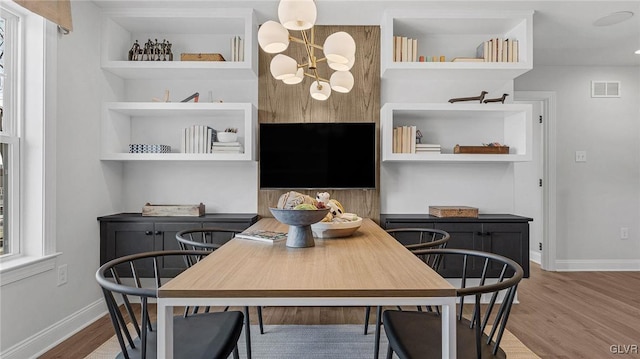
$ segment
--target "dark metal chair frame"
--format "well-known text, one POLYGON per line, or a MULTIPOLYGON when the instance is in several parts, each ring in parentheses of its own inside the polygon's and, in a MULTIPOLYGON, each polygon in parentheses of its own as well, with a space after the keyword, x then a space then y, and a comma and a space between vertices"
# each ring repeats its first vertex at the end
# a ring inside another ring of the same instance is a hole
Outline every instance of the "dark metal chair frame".
MULTIPOLYGON (((462 256, 461 285, 457 292, 459 299, 459 306, 457 336, 458 358, 469 357, 481 358, 482 354, 502 357, 503 353, 499 347, 509 316, 516 293, 518 284, 523 276, 524 272, 521 266, 513 260, 496 254, 472 250, 458 249, 429 249, 416 251, 415 254, 428 256, 437 271, 448 256, 462 256), (477 286, 467 287, 469 260, 475 260, 482 263, 482 272, 477 286), (464 303, 467 296, 471 296, 475 298, 472 316, 470 320, 463 318, 464 303), (496 283, 487 284, 487 273, 490 266, 500 266, 501 270, 496 283), (492 322, 492 327, 489 334, 483 334, 496 305, 499 293, 504 291, 504 295, 492 322), (481 297, 486 294, 491 294, 489 301, 485 306, 484 315, 481 314, 481 297), (475 340, 475 348, 467 347, 468 342, 460 338, 467 339, 471 341, 475 340)), ((402 359, 409 357, 404 351, 408 346, 396 332, 403 326, 410 325, 414 326, 434 320, 440 325, 440 316, 434 313, 404 313, 393 310, 386 310, 383 315, 389 346, 386 358, 391 358, 394 352, 402 359)), ((434 352, 420 353, 421 357, 439 356, 441 345, 424 346, 434 352)), ((429 337, 438 340, 439 335, 421 332, 422 338, 429 337)), ((405 342, 412 339, 403 338, 405 342)))
MULTIPOLYGON (((205 227, 203 228, 198 228, 183 230, 176 233, 176 239, 179 245, 182 250, 202 250, 211 253, 223 245, 213 242, 213 233, 228 233, 232 239, 238 231, 230 229, 215 227, 205 227)), ((244 306, 245 324, 245 338, 246 342, 247 358, 251 359, 251 348, 250 325, 249 307, 244 306)), ((264 334, 262 312, 262 307, 257 307, 260 334, 264 334)), ((188 267, 192 267, 198 259, 191 256, 185 256, 185 262, 188 267)), ((192 313, 196 313, 200 310, 198 306, 192 308, 192 313)), ((209 313, 209 307, 205 307, 204 311, 209 313)), ((185 317, 189 310, 189 306, 185 310, 185 317)))
MULTIPOLYGON (((395 229, 389 229, 385 231, 395 238, 399 234, 419 234, 418 239, 418 243, 405 245, 405 247, 413 253, 419 250, 434 248, 445 248, 447 243, 451 238, 449 233, 443 230, 426 228, 397 228, 395 229)), ((380 333, 382 322, 382 307, 378 306, 376 309, 376 328, 374 341, 375 343, 374 350, 375 352, 374 359, 377 359, 379 355, 380 333)), ((371 307, 367 306, 365 309, 365 314, 364 335, 367 335, 371 307)), ((425 256, 419 256, 425 263, 430 264, 425 256)), ((416 310, 422 311, 422 309, 419 305, 416 310)), ((432 310, 432 307, 427 307, 428 312, 432 310)))
MULTIPOLYGON (((196 261, 207 255, 206 251, 191 251, 172 250, 140 253, 117 258, 106 263, 99 268, 96 273, 96 280, 102 289, 109 314, 122 352, 118 357, 130 358, 131 356, 143 358, 155 354, 155 344, 150 348, 148 341, 154 339, 156 335, 151 335, 154 330, 149 317, 148 304, 148 298, 157 298, 157 291, 161 284, 160 268, 158 260, 170 256, 189 256, 196 261), (139 262, 153 260, 154 276, 153 287, 143 286, 139 272, 138 267, 143 265, 139 262), (131 333, 113 293, 121 294, 123 305, 136 333, 131 333), (140 320, 138 321, 130 301, 129 296, 139 297, 141 306, 140 320), (122 278, 131 278, 132 285, 124 284, 122 278), (135 340, 132 338, 135 334, 139 337, 135 340), (136 347, 138 340, 140 348, 136 347), (130 347, 126 346, 125 339, 130 347)), ((187 318, 178 317, 174 318, 175 324, 182 329, 182 336, 184 340, 174 347, 178 356, 184 351, 189 355, 199 351, 204 352, 209 357, 225 359, 233 352, 234 358, 238 358, 237 342, 242 330, 243 316, 241 312, 234 311, 221 313, 198 314, 187 318), (206 343, 212 333, 220 333, 224 342, 206 343)))

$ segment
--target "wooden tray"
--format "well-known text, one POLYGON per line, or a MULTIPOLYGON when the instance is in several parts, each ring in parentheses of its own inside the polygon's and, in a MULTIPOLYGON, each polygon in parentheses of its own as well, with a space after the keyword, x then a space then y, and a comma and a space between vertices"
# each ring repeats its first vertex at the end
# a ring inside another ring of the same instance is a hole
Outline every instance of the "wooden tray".
POLYGON ((455 217, 478 218, 478 208, 465 206, 429 206, 429 214, 433 216, 440 217, 455 217))
POLYGON ((217 53, 182 53, 180 57, 181 62, 182 61, 225 61, 224 57, 221 54, 217 53))
POLYGON ((456 145, 454 148, 454 154, 509 154, 509 146, 464 146, 456 145))
POLYGON ((203 216, 205 212, 205 208, 204 204, 200 203, 199 205, 153 205, 147 202, 142 209, 142 216, 192 216, 194 217, 203 216))

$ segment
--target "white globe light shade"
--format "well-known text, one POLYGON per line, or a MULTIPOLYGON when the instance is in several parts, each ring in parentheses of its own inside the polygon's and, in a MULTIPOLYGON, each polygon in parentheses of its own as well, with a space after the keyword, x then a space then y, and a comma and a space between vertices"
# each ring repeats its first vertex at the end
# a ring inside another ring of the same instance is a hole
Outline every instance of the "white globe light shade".
POLYGON ((258 41, 261 48, 268 53, 278 53, 284 51, 289 46, 289 34, 286 28, 283 27, 280 23, 273 21, 267 21, 259 27, 258 36, 258 41))
POLYGON ((315 81, 311 84, 310 91, 311 97, 317 100, 327 100, 329 97, 331 93, 331 89, 330 85, 326 82, 322 81, 319 82, 320 87, 319 89, 318 82, 319 81, 315 81))
POLYGON ((347 63, 343 63, 331 61, 332 60, 327 59, 328 66, 332 69, 338 71, 348 71, 353 67, 355 60, 355 55, 354 55, 349 58, 347 63))
POLYGON ((354 83, 354 77, 350 72, 346 71, 338 71, 333 73, 330 79, 330 84, 332 89, 338 92, 344 93, 348 93, 353 87, 354 83))
POLYGON ((280 23, 286 28, 290 30, 307 30, 314 26, 316 20, 317 14, 316 6, 313 0, 280 0, 278 8, 278 15, 280 23))
POLYGON ((354 39, 346 32, 341 31, 332 34, 326 38, 323 48, 326 59, 336 63, 348 63, 349 59, 355 55, 356 45, 354 39))
POLYGON ((282 80, 285 84, 291 84, 289 85, 301 83, 304 77, 304 72, 303 68, 299 68, 295 75, 291 77, 286 78, 282 80))
POLYGON ((270 70, 272 75, 275 79, 282 80, 291 77, 295 76, 298 70, 297 63, 294 59, 286 55, 278 54, 272 60, 270 64, 270 70))

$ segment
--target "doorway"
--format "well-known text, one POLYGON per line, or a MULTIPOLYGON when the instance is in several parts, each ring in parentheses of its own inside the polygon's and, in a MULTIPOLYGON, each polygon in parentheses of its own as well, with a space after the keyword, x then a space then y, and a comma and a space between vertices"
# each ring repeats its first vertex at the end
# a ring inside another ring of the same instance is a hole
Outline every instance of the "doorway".
POLYGON ((555 206, 555 93, 539 91, 515 91, 515 103, 530 103, 533 109, 532 116, 533 121, 532 134, 532 161, 514 163, 514 209, 517 214, 530 217, 534 219, 530 226, 530 256, 532 260, 541 264, 542 269, 554 271, 556 267, 555 206))

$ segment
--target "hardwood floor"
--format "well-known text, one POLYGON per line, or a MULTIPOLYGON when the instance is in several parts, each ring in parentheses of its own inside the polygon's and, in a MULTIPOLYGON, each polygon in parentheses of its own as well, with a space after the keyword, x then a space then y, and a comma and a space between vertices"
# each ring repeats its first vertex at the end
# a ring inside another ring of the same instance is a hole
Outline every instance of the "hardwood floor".
MULTIPOLYGON (((522 281, 519 287, 519 304, 515 305, 509 320, 508 329, 518 337, 521 341, 542 358, 640 358, 639 352, 625 355, 611 353, 610 346, 640 345, 640 272, 543 272, 538 265, 532 264, 530 278, 522 281)), ((268 307, 263 309, 264 324, 362 324, 364 319, 364 309, 360 307, 343 308, 319 307, 268 307)), ((39 358, 83 358, 114 334, 109 318, 105 317, 100 319, 48 352, 39 358)), ((257 323, 255 309, 251 309, 252 321, 257 323)))

